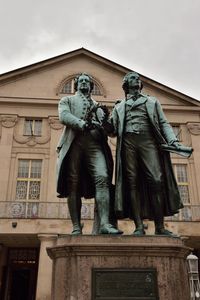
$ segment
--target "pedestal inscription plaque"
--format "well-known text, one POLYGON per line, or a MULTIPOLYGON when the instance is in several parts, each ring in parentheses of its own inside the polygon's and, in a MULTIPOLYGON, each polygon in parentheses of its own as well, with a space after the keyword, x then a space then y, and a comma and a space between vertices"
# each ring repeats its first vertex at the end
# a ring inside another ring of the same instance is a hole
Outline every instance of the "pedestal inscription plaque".
POLYGON ((98 268, 92 270, 92 300, 129 300, 159 300, 158 294, 157 279, 157 274, 155 269, 102 269, 98 268))

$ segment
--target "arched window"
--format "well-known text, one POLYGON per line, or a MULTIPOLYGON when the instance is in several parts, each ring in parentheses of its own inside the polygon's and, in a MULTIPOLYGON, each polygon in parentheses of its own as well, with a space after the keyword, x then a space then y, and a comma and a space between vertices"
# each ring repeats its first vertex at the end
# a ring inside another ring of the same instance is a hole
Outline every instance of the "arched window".
POLYGON ((68 81, 64 86, 62 92, 67 94, 70 93, 68 94, 72 93, 72 80, 68 81))
POLYGON ((62 89, 61 93, 66 94, 73 94, 74 92, 74 79, 71 79, 65 83, 62 89))
POLYGON ((102 95, 102 94, 98 85, 94 82, 94 86, 92 91, 92 95, 102 95))
MULTIPOLYGON (((66 94, 73 94, 75 93, 74 88, 74 78, 70 79, 66 82, 62 88, 61 93, 66 94)), ((93 88, 92 95, 102 95, 101 89, 100 89, 99 85, 95 82, 94 81, 94 86, 93 88)))

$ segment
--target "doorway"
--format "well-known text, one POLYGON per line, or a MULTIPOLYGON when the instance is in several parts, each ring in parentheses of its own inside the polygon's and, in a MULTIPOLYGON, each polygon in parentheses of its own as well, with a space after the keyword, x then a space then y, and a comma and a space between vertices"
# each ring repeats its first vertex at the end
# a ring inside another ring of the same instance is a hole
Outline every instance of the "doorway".
POLYGON ((18 249, 16 248, 14 249, 9 249, 7 270, 6 279, 5 293, 3 299, 4 300, 35 300, 36 288, 37 277, 38 265, 38 248, 22 248, 18 249))

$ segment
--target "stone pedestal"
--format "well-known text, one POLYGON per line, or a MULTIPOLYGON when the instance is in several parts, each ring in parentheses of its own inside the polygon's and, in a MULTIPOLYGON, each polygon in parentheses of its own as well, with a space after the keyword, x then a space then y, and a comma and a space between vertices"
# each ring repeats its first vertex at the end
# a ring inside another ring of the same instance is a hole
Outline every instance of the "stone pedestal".
MULTIPOLYGON (((125 236, 69 236, 60 237, 57 241, 56 246, 47 248, 48 255, 53 259, 53 272, 52 295, 53 300, 63 299, 76 300, 93 300, 92 293, 92 270, 107 270, 111 269, 115 271, 124 270, 128 272, 132 270, 143 270, 147 269, 156 271, 157 275, 156 283, 158 291, 158 296, 153 298, 127 298, 122 295, 115 299, 148 299, 171 300, 178 300, 176 299, 186 300, 190 299, 189 292, 188 277, 186 267, 186 258, 191 249, 185 247, 181 239, 169 237, 147 236, 143 237, 125 236)), ((100 299, 109 299, 107 298, 97 298, 100 299)))

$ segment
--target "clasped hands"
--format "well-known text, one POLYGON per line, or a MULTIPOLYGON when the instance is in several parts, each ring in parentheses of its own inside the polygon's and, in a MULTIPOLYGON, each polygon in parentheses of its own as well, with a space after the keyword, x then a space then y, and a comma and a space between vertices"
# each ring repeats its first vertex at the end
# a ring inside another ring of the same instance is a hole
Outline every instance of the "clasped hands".
POLYGON ((99 129, 101 126, 99 122, 92 120, 90 121, 85 121, 85 123, 83 127, 83 131, 88 131, 96 129, 99 129))

